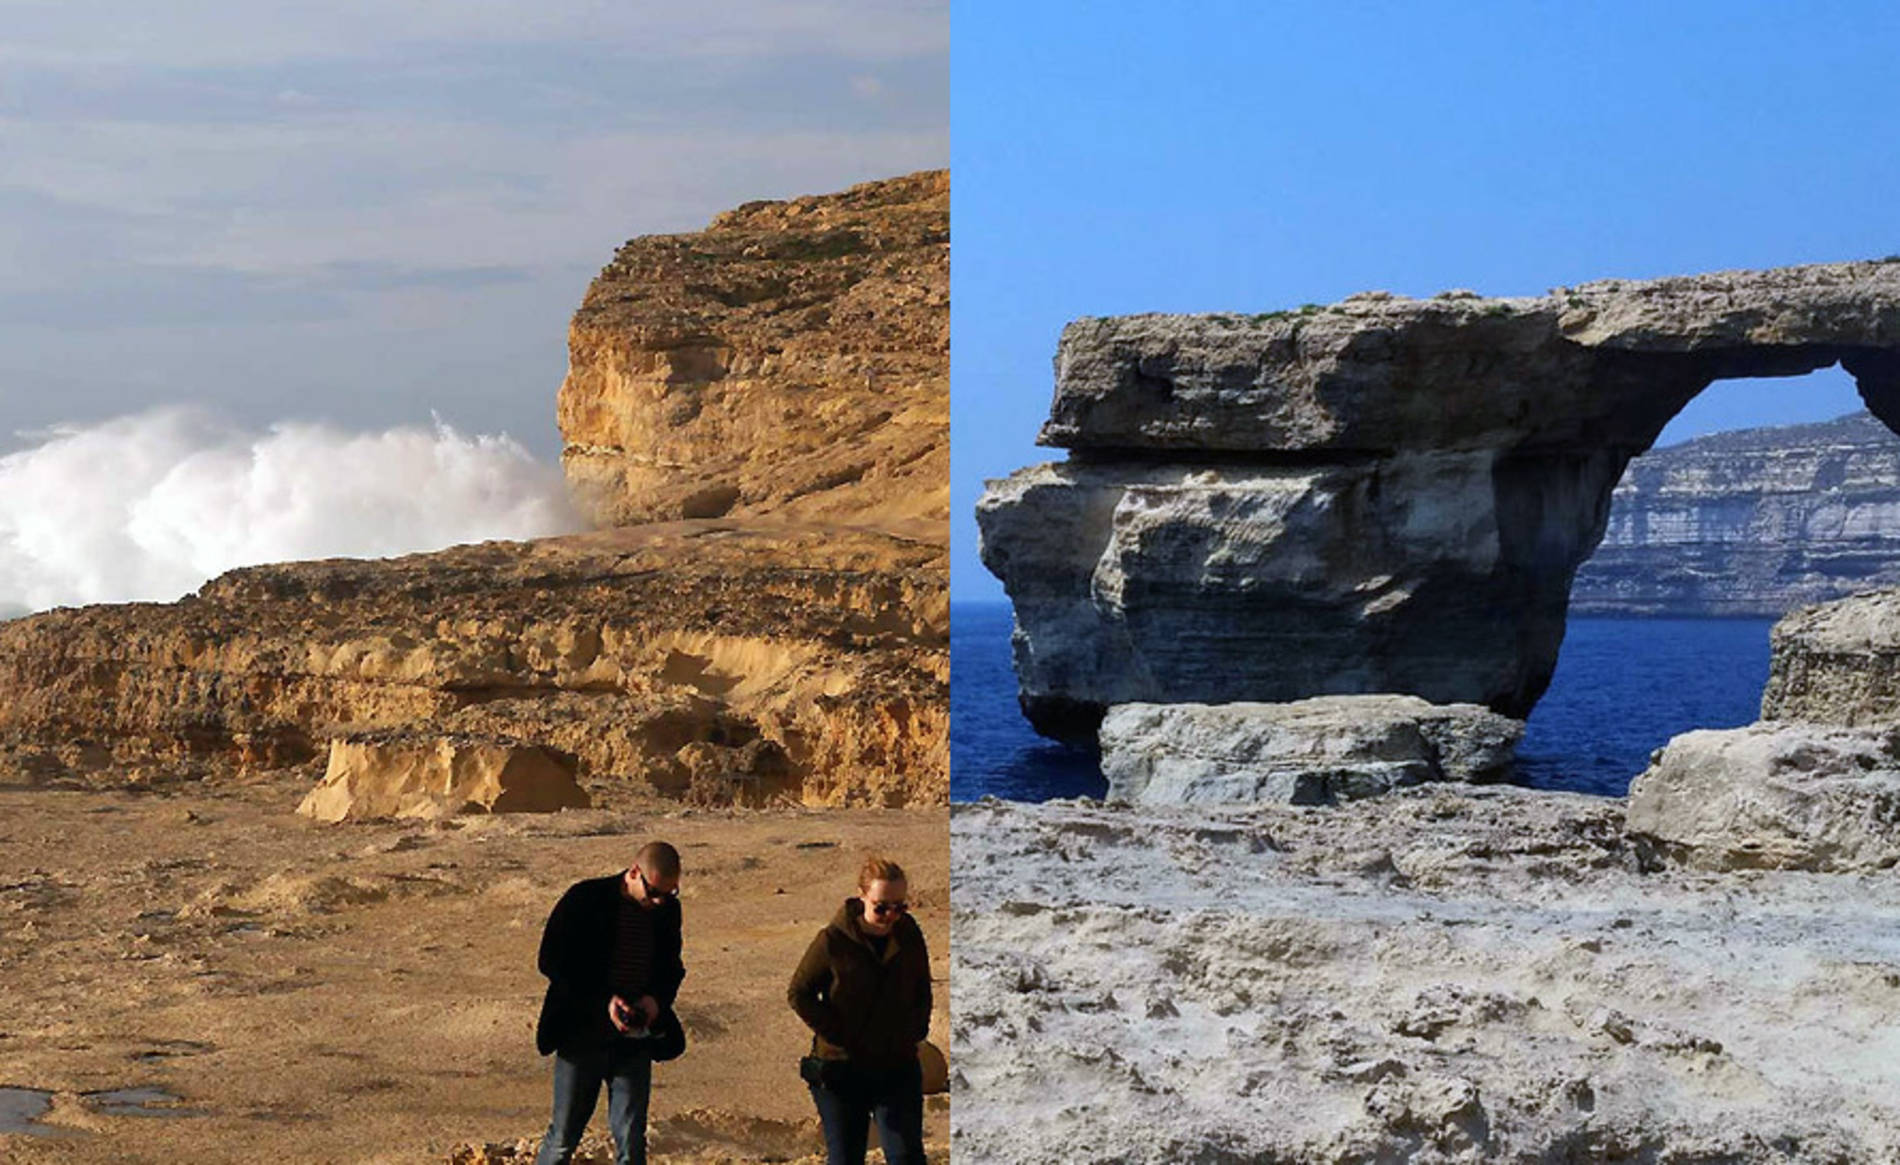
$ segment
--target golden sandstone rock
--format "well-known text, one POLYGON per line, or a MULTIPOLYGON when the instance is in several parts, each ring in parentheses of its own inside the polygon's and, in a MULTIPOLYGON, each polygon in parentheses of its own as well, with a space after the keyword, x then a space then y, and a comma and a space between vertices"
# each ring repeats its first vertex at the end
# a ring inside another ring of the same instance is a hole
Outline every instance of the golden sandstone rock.
POLYGON ((320 821, 388 817, 440 819, 468 812, 545 812, 590 806, 590 798, 576 781, 576 757, 549 748, 497 737, 395 733, 351 736, 331 741, 326 776, 299 805, 298 812, 320 821))
POLYGON ((948 172, 936 171, 856 186, 837 195, 750 204, 718 216, 704 233, 635 239, 624 246, 591 286, 570 328, 570 370, 559 394, 558 417, 566 445, 563 463, 582 500, 604 524, 767 513, 911 527, 941 541, 948 514, 948 172))
POLYGON ((574 754, 582 783, 710 804, 942 804, 948 799, 947 394, 947 175, 937 172, 856 187, 838 196, 749 205, 720 217, 706 234, 634 241, 596 283, 574 324, 574 367, 560 396, 571 480, 584 489, 626 483, 602 515, 636 521, 718 507, 684 503, 723 482, 739 489, 723 517, 652 522, 524 543, 489 543, 387 560, 296 563, 232 571, 180 602, 64 609, 0 624, 0 751, 53 770, 190 761, 200 775, 317 764, 336 736, 384 730, 502 736, 574 754), (659 426, 655 400, 698 401, 697 418, 659 426))

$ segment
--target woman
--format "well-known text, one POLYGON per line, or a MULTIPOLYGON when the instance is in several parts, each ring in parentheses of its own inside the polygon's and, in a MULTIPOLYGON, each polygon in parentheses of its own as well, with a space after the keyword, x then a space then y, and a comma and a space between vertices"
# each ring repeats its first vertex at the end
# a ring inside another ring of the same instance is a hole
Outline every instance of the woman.
POLYGON ((815 937, 793 975, 787 995, 791 1006, 813 1031, 812 1052, 800 1064, 823 1124, 829 1165, 861 1165, 865 1161, 869 1122, 875 1118, 887 1165, 925 1165, 922 1137, 922 1078, 917 1049, 928 1033, 932 1004, 928 955, 922 931, 909 915, 906 877, 897 863, 872 856, 859 871, 859 895, 846 899, 830 924, 815 937))

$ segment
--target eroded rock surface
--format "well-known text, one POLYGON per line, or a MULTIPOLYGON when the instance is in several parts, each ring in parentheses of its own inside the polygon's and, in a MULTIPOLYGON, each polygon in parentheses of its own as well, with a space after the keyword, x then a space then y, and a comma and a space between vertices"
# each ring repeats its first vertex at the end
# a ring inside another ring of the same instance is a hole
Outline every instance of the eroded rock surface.
POLYGON ((1890 867, 1900 861, 1900 729, 1859 729, 1769 721, 1730 730, 1698 730, 1674 737, 1630 787, 1627 816, 1629 830, 1663 842, 1690 865, 1712 869, 1763 868, 1829 871, 1890 867))
POLYGON ((1867 593, 1791 612, 1777 623, 1771 634, 1771 668, 1762 703, 1762 718, 1842 725, 1879 725, 1900 722, 1900 589, 1867 593))
POLYGON ((1762 699, 1762 720, 1736 729, 1695 731, 1679 735, 1658 751, 1629 789, 1628 827, 1675 861, 1705 869, 1775 868, 1825 872, 1890 867, 1900 861, 1900 688, 1895 682, 1900 646, 1900 591, 1877 591, 1799 610, 1783 618, 1773 629, 1770 677, 1762 699))
POLYGON ((859 185, 841 193, 745 205, 718 216, 704 232, 632 239, 594 281, 569 330, 569 372, 559 394, 558 420, 566 443, 563 462, 580 500, 605 524, 772 513, 809 519, 920 525, 939 539, 948 514, 949 178, 944 170, 859 185))
POLYGON ((1415 696, 1369 695, 1322 697, 1282 704, 1128 704, 1110 708, 1098 734, 1109 799, 1152 804, 1213 804, 1269 801, 1293 804, 1330 804, 1431 781, 1489 781, 1507 777, 1524 725, 1474 705, 1434 705, 1415 696))
POLYGON ((1026 713, 1044 734, 1088 740, 1108 704, 1142 701, 1286 701, 1322 694, 1396 691, 1523 716, 1543 692, 1555 664, 1572 576, 1603 535, 1612 490, 1627 464, 1689 399, 1718 377, 1797 375, 1838 362, 1854 375, 1874 415, 1900 421, 1900 263, 1866 262, 1582 285, 1535 298, 1492 299, 1456 292, 1421 301, 1368 292, 1330 306, 1261 315, 1141 316, 1076 321, 1064 331, 1056 360, 1056 394, 1041 441, 1071 450, 1067 463, 1029 468, 991 485, 978 510, 985 564, 1003 580, 1016 609, 1016 663, 1026 713))
POLYGON ((507 738, 400 732, 357 733, 331 741, 325 777, 301 802, 297 812, 323 822, 389 817, 437 820, 471 812, 552 812, 564 808, 589 808, 590 798, 576 780, 577 760, 573 755, 507 738))
POLYGON ((1661 871, 1624 833, 1620 801, 1499 786, 1434 786, 1323 808, 977 803, 953 812, 952 1152, 958 1162, 1479 1162, 1640 1161, 1757 1163, 1877 1161, 1900 1154, 1900 1070, 1887 1037, 1900 1015, 1900 885, 1889 874, 1661 871))
POLYGON ((703 522, 628 528, 529 543, 494 543, 386 561, 341 560, 236 570, 175 605, 118 605, 55 611, 0 625, 0 741, 81 769, 183 756, 209 765, 265 769, 320 761, 336 734, 425 724, 435 731, 497 734, 574 753, 590 786, 622 784, 687 799, 723 803, 791 799, 813 804, 942 802, 947 796, 947 607, 942 548, 868 531, 703 522))

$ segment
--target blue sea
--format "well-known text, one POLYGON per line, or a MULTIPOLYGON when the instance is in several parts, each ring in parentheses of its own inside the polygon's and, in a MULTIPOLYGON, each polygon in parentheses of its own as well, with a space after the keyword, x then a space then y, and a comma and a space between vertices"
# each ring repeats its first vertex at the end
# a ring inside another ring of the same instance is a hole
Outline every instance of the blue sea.
MULTIPOLYGON (((1735 727, 1755 720, 1768 669, 1770 620, 1572 618, 1551 687, 1529 719, 1519 753, 1520 781, 1531 786, 1621 796, 1655 750, 1677 734, 1695 728, 1735 727)), ((952 798, 961 802, 989 795, 1021 801, 1104 794, 1106 787, 1094 755, 1038 737, 1019 713, 1009 645, 1011 614, 1007 603, 957 603, 952 606, 952 798)))

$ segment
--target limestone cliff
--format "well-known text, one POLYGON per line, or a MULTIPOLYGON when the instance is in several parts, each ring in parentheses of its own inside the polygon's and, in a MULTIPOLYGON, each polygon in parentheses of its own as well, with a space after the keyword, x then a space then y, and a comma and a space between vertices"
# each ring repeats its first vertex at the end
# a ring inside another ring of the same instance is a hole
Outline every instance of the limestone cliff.
MULTIPOLYGON (((819 198, 748 206, 720 217, 707 235, 635 240, 595 286, 574 322, 576 361, 559 400, 569 437, 606 426, 567 458, 578 483, 640 482, 629 498, 694 498, 714 479, 740 488, 725 517, 652 523, 528 543, 493 543, 389 560, 300 563, 232 571, 181 602, 65 609, 0 624, 0 764, 40 771, 209 775, 320 763, 332 739, 393 730, 502 738, 573 754, 593 791, 632 790, 708 803, 909 804, 948 800, 947 407, 946 186, 943 174, 922 174, 819 198), (604 452, 609 429, 627 457, 643 425, 660 435, 636 474, 604 452), (662 463, 691 463, 690 472, 647 472, 662 463)), ((614 502, 606 513, 632 519, 705 507, 614 502)))
POLYGON ((937 170, 855 187, 840 194, 749 204, 721 215, 698 234, 638 238, 625 245, 590 287, 570 329, 570 364, 557 405, 569 481, 603 524, 768 513, 829 520, 916 523, 939 538, 948 516, 948 174, 937 170))
POLYGON ((1632 461, 1614 492, 1607 531, 1595 553, 1579 571, 1570 595, 1573 613, 1777 617, 1799 605, 1837 598, 1868 587, 1900 584, 1900 439, 1873 417, 1860 413, 1819 424, 1784 426, 1718 434, 1650 452, 1632 461))
POLYGON ((1524 716, 1547 686, 1561 641, 1572 577, 1604 533, 1612 490, 1628 464, 1691 397, 1720 377, 1793 376, 1838 363, 1854 376, 1871 411, 1890 424, 1900 419, 1900 263, 1860 262, 1559 288, 1542 298, 1488 299, 1463 291, 1415 301, 1373 291, 1330 306, 1252 315, 1144 316, 1079 320, 1065 329, 1056 358, 1056 393, 1040 440, 1070 450, 1069 459, 992 482, 978 509, 985 564, 1004 581, 1016 614, 1015 653, 1023 707, 1040 732, 1090 741, 1105 706, 1130 702, 1281 702, 1322 694, 1397 692, 1524 716))

